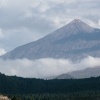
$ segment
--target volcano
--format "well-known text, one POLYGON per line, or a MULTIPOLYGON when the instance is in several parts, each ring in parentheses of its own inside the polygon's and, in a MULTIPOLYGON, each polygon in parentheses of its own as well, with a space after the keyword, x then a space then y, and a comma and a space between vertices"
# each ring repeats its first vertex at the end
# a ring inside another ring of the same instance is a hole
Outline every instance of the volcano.
POLYGON ((18 47, 2 56, 1 58, 6 59, 21 59, 26 58, 31 60, 36 59, 47 58, 51 58, 60 59, 58 58, 70 59, 74 60, 83 58, 89 55, 95 57, 100 57, 100 29, 97 29, 90 26, 78 19, 76 19, 74 20, 68 24, 60 28, 46 36, 38 40, 18 47))

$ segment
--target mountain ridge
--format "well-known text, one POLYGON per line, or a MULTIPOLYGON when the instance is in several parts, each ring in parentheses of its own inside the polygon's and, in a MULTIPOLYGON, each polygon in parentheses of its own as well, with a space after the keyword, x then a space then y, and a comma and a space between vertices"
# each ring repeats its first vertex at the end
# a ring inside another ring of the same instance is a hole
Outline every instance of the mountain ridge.
POLYGON ((99 77, 100 75, 100 65, 99 67, 87 68, 82 70, 78 70, 76 71, 70 72, 63 74, 60 75, 55 77, 56 79, 58 77, 60 79, 67 79, 68 75, 72 77, 72 79, 81 79, 95 77, 99 77), (61 76, 62 76, 62 77, 61 78, 61 76))
POLYGON ((57 59, 62 58, 72 59, 78 59, 83 58, 87 55, 96 56, 100 56, 100 29, 93 28, 81 21, 81 20, 76 19, 74 20, 68 24, 60 28, 48 35, 38 40, 18 47, 2 56, 1 58, 6 59, 21 59, 26 58, 31 60, 35 59, 48 58, 53 58, 57 59))

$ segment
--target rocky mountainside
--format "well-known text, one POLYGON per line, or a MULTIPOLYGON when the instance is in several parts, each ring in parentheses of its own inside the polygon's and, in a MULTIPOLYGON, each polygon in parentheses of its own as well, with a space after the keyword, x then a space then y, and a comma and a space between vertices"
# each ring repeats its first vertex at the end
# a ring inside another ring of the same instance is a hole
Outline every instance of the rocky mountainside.
POLYGON ((84 57, 88 55, 95 56, 96 56, 100 57, 100 29, 96 29, 91 27, 80 20, 76 19, 74 20, 68 24, 55 31, 48 35, 36 41, 23 45, 19 47, 18 47, 2 56, 3 59, 20 59, 25 58, 33 60, 33 59, 48 58, 56 58, 56 59, 60 58, 64 58, 75 59, 79 59, 84 57))

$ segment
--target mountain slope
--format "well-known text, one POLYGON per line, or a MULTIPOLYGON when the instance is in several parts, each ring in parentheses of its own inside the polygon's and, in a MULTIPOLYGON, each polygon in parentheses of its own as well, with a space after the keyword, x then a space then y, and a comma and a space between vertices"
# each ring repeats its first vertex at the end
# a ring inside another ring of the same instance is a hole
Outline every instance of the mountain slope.
MULTIPOLYGON (((100 67, 96 67, 94 68, 88 68, 83 70, 77 71, 71 73, 67 73, 70 75, 74 76, 76 78, 85 78, 96 77, 100 76, 100 67)), ((67 74, 65 75, 67 76, 67 74)))
MULTIPOLYGON (((99 77, 100 75, 100 67, 96 67, 94 68, 87 68, 83 70, 76 71, 64 74, 57 76, 58 77, 60 78, 58 79, 69 79, 67 78, 68 76, 68 75, 72 77, 73 78, 79 79, 84 78, 97 77, 99 77), (61 78, 61 76, 62 76, 62 77, 61 78)), ((55 76, 55 78, 56 78, 56 77, 55 76)))
POLYGON ((70 75, 66 74, 61 74, 63 75, 60 75, 54 78, 55 79, 74 79, 74 77, 70 75))
POLYGON ((93 28, 81 21, 77 19, 75 19, 67 25, 64 26, 50 34, 46 36, 45 37, 33 42, 27 44, 22 46, 18 47, 2 56, 3 59, 20 59, 25 58, 29 59, 33 60, 31 59, 49 58, 63 58, 76 59, 83 58, 83 57, 88 55, 95 56, 100 56, 100 30, 98 29, 93 28))

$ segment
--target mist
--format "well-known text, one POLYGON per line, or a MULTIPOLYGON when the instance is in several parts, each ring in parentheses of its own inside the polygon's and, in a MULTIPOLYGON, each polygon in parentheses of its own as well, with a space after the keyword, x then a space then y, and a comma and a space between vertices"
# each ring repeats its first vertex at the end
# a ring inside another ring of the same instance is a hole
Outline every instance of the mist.
POLYGON ((58 59, 48 58, 33 60, 24 59, 10 60, 4 60, 0 59, 0 72, 5 74, 8 75, 14 75, 23 77, 34 78, 43 78, 55 76, 69 72, 80 70, 82 70, 88 68, 92 68, 100 66, 100 58, 96 58, 89 56, 79 61, 74 62, 68 59, 58 59))

